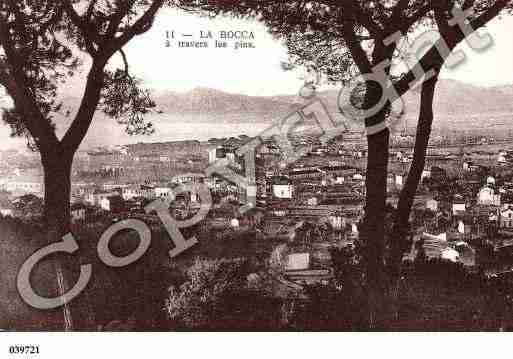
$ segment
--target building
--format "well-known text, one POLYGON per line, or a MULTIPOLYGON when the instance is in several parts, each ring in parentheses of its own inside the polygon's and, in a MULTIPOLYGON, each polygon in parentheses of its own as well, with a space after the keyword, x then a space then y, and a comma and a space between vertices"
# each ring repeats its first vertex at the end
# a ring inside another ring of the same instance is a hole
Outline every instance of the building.
POLYGON ((173 188, 165 186, 167 187, 155 187, 155 195, 157 198, 170 197, 170 196, 172 192, 172 189, 173 188))
POLYGON ((306 202, 307 202, 308 207, 309 206, 316 206, 319 204, 319 200, 318 197, 314 196, 313 197, 309 197, 306 202))
POLYGON ((151 186, 145 185, 141 185, 140 188, 142 194, 141 198, 142 197, 149 199, 155 198, 155 188, 151 186))
POLYGON ((235 229, 239 228, 240 224, 239 220, 236 218, 232 218, 230 221, 230 226, 235 229))
POLYGON ((130 144, 126 146, 128 154, 133 157, 142 156, 148 154, 158 154, 158 161, 160 161, 160 155, 174 157, 183 155, 188 156, 194 156, 201 155, 203 148, 200 142, 196 140, 187 140, 183 141, 172 141, 166 142, 144 143, 130 144))
POLYGON ((511 207, 512 209, 513 207, 513 195, 511 192, 507 191, 503 191, 504 193, 505 194, 501 195, 501 206, 503 210, 505 210, 511 207))
POLYGON ((452 204, 452 211, 453 215, 460 215, 466 211, 466 202, 464 199, 460 198, 455 198, 455 199, 452 204))
POLYGON ((361 174, 357 173, 355 173, 352 177, 353 180, 358 181, 364 181, 365 177, 361 174))
POLYGON ((426 258, 440 258, 442 251, 448 247, 447 242, 447 233, 442 233, 435 235, 429 233, 423 232, 419 240, 425 252, 426 258))
POLYGON ((227 165, 234 168, 236 170, 242 171, 245 167, 245 163, 244 156, 240 156, 236 154, 236 151, 239 146, 235 143, 232 144, 226 143, 224 145, 209 149, 208 152, 209 164, 211 165, 220 160, 224 160, 227 161, 227 165))
POLYGON ((108 211, 114 213, 118 213, 123 211, 124 209, 124 201, 122 197, 118 195, 113 195, 115 196, 109 196, 105 198, 101 199, 100 206, 103 210, 108 211))
POLYGON ((86 206, 82 204, 76 203, 78 204, 73 204, 71 207, 71 222, 74 224, 82 222, 84 222, 86 218, 86 206))
POLYGON ((106 167, 119 167, 128 157, 123 152, 119 151, 100 150, 98 151, 91 151, 87 153, 87 162, 90 170, 97 170, 106 167))
POLYGON ((128 187, 131 186, 127 184, 113 183, 105 183, 102 185, 102 189, 109 192, 116 192, 120 194, 121 195, 123 189, 128 187))
POLYGON ((204 183, 205 179, 205 175, 201 173, 188 173, 186 174, 182 174, 174 176, 171 180, 171 183, 178 184, 199 183, 204 183))
POLYGON ((140 186, 129 186, 122 189, 122 196, 125 201, 135 199, 133 198, 143 197, 143 191, 140 186))
POLYGON ((483 205, 488 205, 497 206, 497 207, 501 205, 501 198, 500 194, 496 194, 494 189, 490 187, 486 186, 479 191, 477 199, 478 204, 483 205))
POLYGON ((5 217, 5 216, 9 216, 13 217, 14 215, 14 207, 12 203, 6 198, 1 198, 0 201, 0 214, 5 217))
POLYGON ((118 193, 113 191, 111 192, 103 191, 97 189, 85 195, 85 199, 86 203, 87 203, 94 206, 101 206, 101 202, 105 199, 112 196, 116 196, 119 195, 118 193))
POLYGON ((273 178, 272 187, 272 192, 274 197, 280 199, 292 199, 294 194, 294 187, 291 182, 289 178, 285 176, 280 176, 282 177, 277 177, 273 178))
POLYGON ((488 171, 488 168, 484 166, 480 165, 471 165, 469 168, 469 172, 473 174, 478 177, 485 176, 488 171))
POLYGON ((469 172, 471 167, 472 165, 473 167, 473 162, 469 161, 465 161, 464 163, 463 161, 463 170, 469 172))
POLYGON ((443 259, 456 263, 460 261, 460 255, 458 251, 452 248, 449 248, 449 247, 442 250, 440 256, 443 259))
POLYGON ((310 266, 310 254, 308 253, 292 253, 294 254, 289 254, 287 257, 286 271, 303 270, 308 269, 310 266))
POLYGON ((209 165, 213 164, 214 163, 218 160, 222 159, 226 157, 226 155, 225 151, 223 147, 217 146, 219 147, 212 148, 208 150, 208 161, 209 165))
POLYGON ((462 220, 459 220, 458 223, 458 232, 461 234, 470 234, 472 228, 470 224, 464 222, 466 221, 462 220))
POLYGON ((346 224, 346 220, 342 212, 340 211, 336 211, 332 213, 331 213, 328 218, 330 224, 334 230, 339 231, 340 231, 345 228, 346 224))
POLYGON ((44 180, 42 176, 20 176, 6 180, 2 188, 7 191, 19 194, 33 194, 43 196, 44 194, 44 180))
POLYGON ((426 208, 434 212, 437 212, 439 208, 439 202, 437 200, 433 199, 428 199, 426 203, 426 208))
POLYGON ((293 168, 289 171, 289 175, 290 179, 294 181, 307 179, 320 181, 324 180, 329 177, 332 178, 346 177, 350 177, 356 174, 357 170, 351 167, 343 165, 336 165, 334 166, 305 167, 299 167, 293 168))
POLYGON ((513 209, 509 208, 505 210, 500 212, 500 227, 503 228, 513 228, 513 209))

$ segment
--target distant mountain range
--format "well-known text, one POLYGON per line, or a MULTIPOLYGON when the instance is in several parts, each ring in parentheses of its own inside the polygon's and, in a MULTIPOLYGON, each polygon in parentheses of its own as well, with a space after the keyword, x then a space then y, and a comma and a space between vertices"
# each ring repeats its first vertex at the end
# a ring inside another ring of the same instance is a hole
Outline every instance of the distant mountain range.
MULTIPOLYGON (((157 104, 157 112, 147 117, 155 124, 156 132, 153 136, 138 136, 132 137, 125 134, 122 127, 99 112, 83 144, 83 149, 93 146, 143 142, 156 142, 187 139, 207 139, 211 137, 222 137, 242 134, 256 135, 276 120, 295 110, 300 99, 294 95, 259 97, 228 93, 218 90, 200 87, 184 93, 166 91, 153 93, 153 98, 157 104)), ((473 129, 491 129, 496 128, 513 129, 513 85, 496 87, 478 87, 451 80, 440 80, 437 87, 434 104, 435 121, 434 127, 440 129, 450 128, 473 129)), ((419 107, 420 93, 418 88, 409 92, 403 96, 409 128, 415 125, 419 107)), ((338 90, 329 90, 318 93, 334 117, 341 118, 337 106, 338 90)), ((79 98, 69 97, 64 100, 65 106, 73 112, 78 107, 79 98)), ((69 120, 64 119, 58 123, 58 133, 62 134, 69 120)), ((2 130, 1 136, 9 131, 2 130)))
POLYGON ((264 97, 260 97, 235 94, 231 94, 217 90, 208 88, 199 87, 185 93, 169 92, 159 92, 154 94, 153 97, 157 104, 159 109, 165 114, 197 115, 205 114, 213 116, 224 115, 229 115, 229 119, 234 119, 239 115, 241 121, 245 121, 242 117, 246 114, 253 116, 271 116, 277 113, 286 112, 290 110, 290 106, 293 101, 290 96, 264 97))
MULTIPOLYGON (((294 110, 296 104, 300 103, 300 99, 296 96, 255 97, 236 94, 231 94, 208 88, 197 88, 191 91, 183 93, 168 92, 164 93, 156 93, 154 97, 163 116, 185 116, 189 121, 224 123, 267 122, 281 117, 294 110)), ((488 120, 495 117, 500 118, 506 116, 511 122, 513 129, 513 85, 496 87, 478 87, 451 80, 440 80, 437 87, 434 101, 435 125, 439 127, 450 126, 451 120, 456 119, 465 121, 465 118, 488 120)), ((420 89, 416 89, 409 92, 403 97, 408 119, 416 119, 419 110, 420 96, 420 89)), ((332 114, 338 115, 337 101, 338 95, 338 90, 327 90, 318 95, 324 100, 332 114)), ((471 125, 480 125, 472 120, 471 125)))

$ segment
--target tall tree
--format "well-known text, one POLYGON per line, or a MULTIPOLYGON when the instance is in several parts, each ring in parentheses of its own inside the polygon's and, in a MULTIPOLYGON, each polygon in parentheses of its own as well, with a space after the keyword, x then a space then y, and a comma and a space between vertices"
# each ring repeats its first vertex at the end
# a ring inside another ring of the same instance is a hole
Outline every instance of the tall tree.
POLYGON ((88 130, 98 107, 124 125, 130 133, 147 133, 152 131, 151 124, 145 121, 143 117, 154 105, 147 91, 141 88, 138 80, 130 74, 127 57, 123 51, 124 46, 135 37, 149 30, 159 9, 165 4, 165 0, 7 0, 0 3, 0 84, 12 101, 12 107, 3 110, 3 119, 11 127, 13 135, 26 136, 31 146, 40 152, 44 173, 44 212, 50 233, 61 235, 68 231, 70 212, 70 177, 73 158, 88 130), (71 124, 60 140, 55 131, 55 117, 64 110, 58 96, 63 93, 70 77, 87 62, 88 68, 80 104, 72 119, 71 124), (123 59, 124 69, 110 70, 107 65, 116 53, 123 59))
MULTIPOLYGON (((285 1, 278 3, 267 1, 244 1, 236 2, 211 0, 202 2, 201 10, 217 13, 227 13, 242 16, 255 16, 265 23, 273 34, 286 40, 295 64, 310 65, 327 75, 329 80, 345 82, 354 74, 371 74, 375 66, 387 61, 383 68, 385 74, 390 76, 390 64, 396 52, 396 42, 385 43, 384 39, 398 31, 408 33, 413 25, 422 19, 431 9, 429 1, 425 0, 373 1, 285 1)), ((378 313, 382 311, 384 287, 383 263, 386 203, 386 182, 388 169, 389 145, 389 129, 385 129, 368 135, 368 158, 366 180, 366 196, 364 221, 360 234, 365 245, 366 279, 369 303, 369 325, 375 327, 378 313)), ((362 107, 367 110, 380 100, 382 92, 378 83, 368 82, 363 96, 362 107)), ((379 111, 364 119, 366 128, 378 125, 385 121, 390 111, 391 103, 386 103, 379 111)), ((189 6, 197 9, 197 3, 190 1, 189 6)), ((182 6, 186 7, 187 1, 181 1, 182 6)))
MULTIPOLYGON (((237 1, 209 1, 197 2, 179 1, 181 7, 191 11, 197 10, 214 14, 223 13, 246 17, 255 17, 265 23, 273 34, 286 40, 293 63, 311 67, 325 74, 329 80, 343 83, 355 74, 370 74, 375 67, 384 61, 392 62, 398 50, 395 42, 384 42, 391 35, 398 32, 405 38, 423 24, 445 24, 451 7, 455 2, 464 9, 474 8, 476 13, 471 20, 473 29, 480 28, 511 3, 506 0, 469 0, 463 1, 429 0, 329 1, 283 1, 277 4, 271 1, 257 0, 237 1), (435 9, 439 15, 434 22, 435 9)), ((367 135, 368 149, 365 213, 361 236, 366 246, 366 276, 369 298, 369 323, 372 328, 378 326, 384 322, 376 317, 380 312, 384 312, 384 296, 387 284, 383 274, 385 239, 386 178, 388 170, 389 130, 385 128, 367 135)), ((436 76, 422 85, 421 110, 413 165, 405 187, 401 195, 394 229, 395 237, 391 258, 400 262, 411 206, 425 161, 425 152, 429 138, 433 116, 432 103, 438 74, 445 58, 438 52, 440 43, 435 43, 415 66, 421 66, 426 72, 434 67, 436 76)), ((369 108, 381 99, 381 88, 374 82, 367 82, 362 108, 369 108)), ((390 113, 391 102, 386 102, 379 112, 365 118, 366 128, 383 123, 390 113)), ((417 72, 410 71, 393 85, 400 97, 409 90, 417 72)), ((450 33, 450 50, 466 37, 457 27, 449 29, 444 25, 444 37, 450 33)), ((390 66, 385 64, 383 71, 390 77, 390 66)))
MULTIPOLYGON (((435 44, 422 58, 416 66, 421 65, 426 72, 431 70, 431 76, 420 84, 421 88, 420 110, 418 120, 412 165, 411 165, 405 185, 400 194, 397 209, 397 213, 391 235, 393 244, 390 259, 392 281, 397 279, 400 273, 401 260, 405 249, 406 239, 409 229, 409 219, 415 195, 425 166, 427 149, 434 119, 433 104, 434 96, 440 73, 449 58, 441 55, 435 44)), ((474 13, 468 17, 471 27, 474 31, 484 26, 490 21, 501 14, 511 14, 513 7, 513 2, 509 0, 503 1, 488 1, 468 0, 459 4, 456 0, 442 1, 434 3, 432 15, 441 40, 445 43, 449 51, 453 51, 456 46, 468 36, 475 35, 462 33, 461 28, 450 25, 450 21, 453 17, 452 12, 455 5, 460 6, 464 12, 472 7, 474 13)), ((404 81, 412 80, 412 73, 410 72, 394 85, 399 89, 397 94, 401 95, 408 90, 404 86, 404 81)))

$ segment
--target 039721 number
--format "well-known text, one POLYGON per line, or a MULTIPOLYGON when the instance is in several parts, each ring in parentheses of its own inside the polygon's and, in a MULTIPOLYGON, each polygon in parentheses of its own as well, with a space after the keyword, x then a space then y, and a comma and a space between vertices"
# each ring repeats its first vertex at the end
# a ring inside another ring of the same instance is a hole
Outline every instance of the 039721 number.
POLYGON ((9 346, 9 354, 19 354, 32 355, 39 354, 39 346, 37 345, 13 345, 9 346))

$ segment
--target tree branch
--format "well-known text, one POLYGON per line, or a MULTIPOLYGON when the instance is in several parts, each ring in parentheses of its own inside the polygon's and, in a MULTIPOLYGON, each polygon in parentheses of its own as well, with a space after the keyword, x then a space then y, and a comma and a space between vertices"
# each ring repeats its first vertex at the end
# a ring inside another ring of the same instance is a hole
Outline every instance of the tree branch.
POLYGON ((70 0, 63 0, 62 2, 65 11, 68 15, 71 21, 79 30, 84 39, 84 41, 88 52, 94 59, 98 54, 99 49, 101 43, 99 35, 82 17, 77 13, 72 4, 70 0))
POLYGON ((127 57, 123 49, 120 49, 118 50, 122 57, 123 63, 124 61, 124 66, 125 76, 129 76, 129 66, 128 62, 127 57))
POLYGON ((113 54, 120 49, 134 37, 134 36, 139 35, 149 30, 154 19, 157 13, 160 8, 165 2, 165 0, 153 0, 152 4, 146 12, 131 26, 123 32, 123 34, 116 38, 111 42, 111 50, 113 54))
POLYGON ((354 22, 350 22, 348 26, 344 26, 343 32, 343 36, 346 40, 346 44, 349 50, 354 61, 362 73, 370 73, 372 70, 372 65, 368 58, 359 41, 355 32, 354 22))
MULTIPOLYGON (((470 22, 470 24, 474 30, 480 29, 497 16, 503 9, 512 4, 512 0, 497 0, 491 7, 477 18, 470 22)), ((415 66, 420 66, 427 71, 431 69, 437 70, 441 68, 445 60, 440 54, 437 49, 437 46, 432 46, 432 48, 426 52, 415 66)), ((410 90, 410 83, 416 80, 415 74, 410 70, 407 74, 394 84, 395 89, 399 97, 403 95, 410 90)), ((465 35, 459 30, 455 30, 454 43, 453 47, 465 39, 465 35)), ((442 38, 437 41, 437 45, 442 44, 444 40, 442 38)))
POLYGON ((110 19, 109 25, 105 34, 105 38, 110 40, 114 38, 120 24, 123 19, 129 12, 131 8, 137 0, 125 0, 123 5, 119 7, 111 20, 110 19))
POLYGON ((4 64, 8 67, 10 76, 7 76, 4 72, 4 77, 2 83, 15 103, 16 109, 25 116, 25 121, 27 128, 35 140, 45 148, 50 148, 46 146, 58 145, 58 140, 53 129, 48 120, 40 111, 33 93, 29 89, 24 75, 22 69, 19 64, 23 63, 16 53, 14 45, 11 40, 11 37, 7 23, 2 19, 0 22, 0 43, 4 49, 7 62, 4 64))
POLYGON ((103 66, 93 63, 88 75, 83 97, 77 113, 70 127, 69 127, 61 141, 62 147, 67 150, 74 152, 78 149, 90 126, 97 108, 97 105, 100 100, 102 90, 104 82, 103 66))

